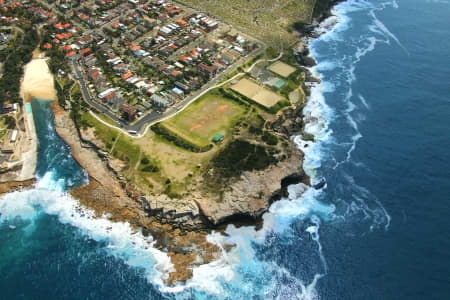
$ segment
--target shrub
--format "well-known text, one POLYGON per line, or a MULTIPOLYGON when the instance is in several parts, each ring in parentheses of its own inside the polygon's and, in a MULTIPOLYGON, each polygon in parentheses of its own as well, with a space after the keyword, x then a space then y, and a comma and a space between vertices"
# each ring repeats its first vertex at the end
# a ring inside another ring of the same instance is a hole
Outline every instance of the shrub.
POLYGON ((213 146, 214 145, 210 144, 201 147, 194 144, 182 138, 175 134, 159 123, 157 123, 151 127, 152 131, 161 136, 167 140, 171 142, 177 146, 190 151, 195 152, 205 152, 210 150, 213 146))
POLYGON ((274 135, 270 133, 267 131, 265 131, 262 137, 262 140, 268 144, 273 146, 278 144, 278 138, 274 135))
POLYGON ((242 171, 260 170, 264 169, 273 163, 276 163, 276 159, 267 152, 265 147, 260 145, 256 145, 244 140, 235 140, 228 145, 228 146, 218 153, 212 161, 213 166, 218 170, 222 178, 227 178, 240 175, 242 171))
POLYGON ((159 172, 159 168, 156 166, 152 165, 148 165, 141 169, 141 171, 146 172, 156 173, 159 172))

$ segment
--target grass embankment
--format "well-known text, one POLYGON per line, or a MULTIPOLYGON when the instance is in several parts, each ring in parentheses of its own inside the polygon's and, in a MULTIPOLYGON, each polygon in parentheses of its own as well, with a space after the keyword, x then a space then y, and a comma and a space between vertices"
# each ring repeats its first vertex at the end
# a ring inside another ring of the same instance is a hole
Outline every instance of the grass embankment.
POLYGON ((260 170, 283 159, 284 145, 277 136, 272 134, 264 128, 265 119, 263 110, 251 104, 238 95, 224 89, 217 89, 205 95, 178 115, 164 122, 160 123, 159 128, 165 128, 163 134, 158 130, 149 131, 146 136, 138 139, 132 139, 116 130, 103 124, 87 112, 82 115, 80 123, 82 127, 94 127, 96 135, 104 144, 104 149, 124 164, 121 174, 145 193, 154 194, 164 193, 173 198, 180 198, 194 188, 196 176, 203 176, 207 183, 206 188, 212 192, 218 192, 214 187, 225 184, 227 178, 238 176, 240 172, 248 170, 260 170), (216 145, 207 151, 194 151, 190 146, 201 147, 208 147, 211 143, 211 138, 218 133, 225 134, 225 141, 216 145), (217 170, 216 175, 204 175, 211 167, 217 170))
POLYGON ((84 113, 81 117, 81 127, 94 127, 96 135, 105 145, 104 150, 109 152, 112 157, 119 159, 123 162, 124 167, 121 173, 126 178, 144 192, 157 194, 161 193, 165 193, 174 198, 180 197, 182 193, 186 191, 186 187, 191 181, 193 176, 198 173, 199 169, 197 166, 205 163, 210 160, 215 150, 204 153, 196 153, 177 147, 160 136, 150 131, 147 135, 139 139, 132 139, 120 133, 119 131, 106 126, 100 122, 88 113, 84 113))
POLYGON ((103 124, 97 120, 89 113, 83 113, 81 120, 81 126, 87 125, 95 128, 95 133, 102 141, 105 145, 105 150, 111 153, 115 157, 120 159, 126 162, 128 167, 135 166, 138 162, 140 150, 138 146, 134 145, 132 139, 122 134, 118 131, 103 124))

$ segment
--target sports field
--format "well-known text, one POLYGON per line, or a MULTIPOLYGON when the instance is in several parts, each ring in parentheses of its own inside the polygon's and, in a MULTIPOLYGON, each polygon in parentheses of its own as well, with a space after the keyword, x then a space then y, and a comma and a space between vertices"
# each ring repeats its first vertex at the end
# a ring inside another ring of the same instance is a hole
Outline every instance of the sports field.
POLYGON ((226 135, 237 120, 243 115, 245 108, 229 100, 214 92, 210 92, 199 99, 182 112, 161 124, 173 132, 189 141, 201 147, 210 144, 212 137, 219 133, 226 135))
POLYGON ((274 63, 269 67, 269 70, 281 76, 286 78, 287 77, 291 74, 296 71, 296 68, 293 67, 283 62, 279 61, 278 61, 274 63))
POLYGON ((274 105, 283 99, 283 97, 275 93, 264 87, 257 84, 251 80, 247 79, 248 78, 244 78, 230 88, 235 91, 268 108, 272 107, 274 105))

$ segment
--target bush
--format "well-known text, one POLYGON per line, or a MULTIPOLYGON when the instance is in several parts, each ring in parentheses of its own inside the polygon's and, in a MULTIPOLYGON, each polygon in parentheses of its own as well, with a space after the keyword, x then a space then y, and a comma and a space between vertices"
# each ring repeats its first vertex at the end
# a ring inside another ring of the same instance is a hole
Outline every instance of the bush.
POLYGON ((213 146, 214 145, 210 144, 201 147, 194 144, 182 138, 175 134, 159 123, 157 123, 151 127, 151 130, 177 146, 190 151, 195 152, 205 152, 210 150, 213 146))
POLYGON ((266 50, 267 58, 269 59, 273 59, 279 56, 279 52, 275 49, 272 47, 268 47, 266 50))
POLYGON ((268 109, 268 112, 272 114, 276 114, 279 110, 283 108, 291 105, 289 101, 290 100, 284 99, 282 100, 281 100, 274 105, 268 109))
POLYGON ((14 118, 12 116, 6 115, 4 121, 5 119, 5 123, 7 127, 7 129, 14 129, 16 126, 16 122, 14 118))
POLYGON ((141 169, 141 171, 146 172, 156 173, 159 172, 159 168, 156 166, 152 165, 148 165, 141 169))
POLYGON ((262 140, 268 144, 273 146, 278 144, 278 138, 274 135, 270 133, 267 131, 265 131, 262 137, 262 140))
POLYGON ((146 157, 145 157, 141 159, 141 163, 145 165, 149 164, 150 162, 148 158, 146 157))
POLYGON ((244 140, 235 140, 222 150, 216 156, 212 161, 213 166, 220 172, 220 178, 227 178, 240 175, 244 171, 260 170, 264 169, 273 163, 278 161, 266 151, 266 147, 260 145, 256 145, 244 140))

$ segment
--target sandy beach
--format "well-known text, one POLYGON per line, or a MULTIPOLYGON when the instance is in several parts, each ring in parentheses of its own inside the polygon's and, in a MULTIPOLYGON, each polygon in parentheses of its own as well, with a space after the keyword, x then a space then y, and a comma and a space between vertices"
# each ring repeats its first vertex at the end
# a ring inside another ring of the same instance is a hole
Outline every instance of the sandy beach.
POLYGON ((19 141, 19 145, 22 149, 21 154, 22 168, 16 180, 21 181, 34 179, 37 161, 37 146, 38 144, 33 114, 26 111, 25 103, 30 103, 33 97, 37 98, 55 100, 56 98, 56 93, 53 82, 53 77, 44 58, 33 58, 24 68, 24 76, 21 87, 21 94, 24 101, 22 109, 24 118, 25 128, 24 134, 19 141))
POLYGON ((27 102, 31 100, 32 97, 52 100, 56 100, 56 92, 54 88, 53 77, 48 67, 45 59, 41 58, 35 58, 26 65, 24 71, 24 78, 22 84, 22 91, 24 98, 27 102))

